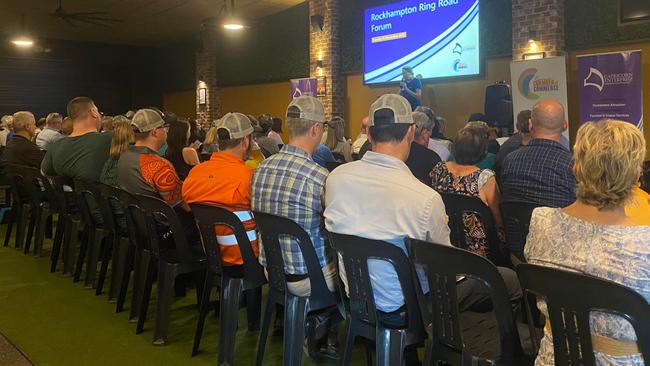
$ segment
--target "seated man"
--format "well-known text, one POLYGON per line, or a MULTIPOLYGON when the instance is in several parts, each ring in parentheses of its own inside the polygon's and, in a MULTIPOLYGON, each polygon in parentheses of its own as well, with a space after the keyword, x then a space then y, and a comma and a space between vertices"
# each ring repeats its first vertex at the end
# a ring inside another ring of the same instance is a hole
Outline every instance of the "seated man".
POLYGON ((47 117, 45 122, 45 126, 41 132, 37 135, 35 142, 41 150, 48 151, 49 145, 63 138, 64 136, 60 131, 62 127, 63 118, 60 114, 56 113, 50 113, 47 117))
MULTIPOLYGON (((288 107, 286 122, 290 135, 289 143, 283 146, 279 153, 272 156, 262 162, 253 176, 252 185, 252 210, 284 216, 300 225, 310 236, 326 282, 329 289, 334 292, 337 275, 336 267, 328 250, 327 236, 323 229, 322 219, 324 187, 328 171, 313 161, 311 157, 320 143, 326 121, 324 107, 318 99, 308 96, 303 96, 293 100, 288 107)), ((289 276, 288 290, 299 296, 308 296, 311 292, 310 282, 307 275, 307 268, 297 243, 291 238, 283 238, 282 243, 286 272, 289 276)), ((329 342, 325 349, 330 354, 335 354, 336 322, 331 322, 329 342)), ((266 261, 262 242, 262 249, 260 255, 260 263, 266 267, 266 261)), ((312 344, 308 346, 310 356, 314 355, 312 344)))
POLYGON ((34 115, 30 112, 23 111, 13 114, 13 124, 15 135, 7 144, 2 155, 2 160, 6 163, 30 166, 39 169, 43 159, 44 153, 31 141, 34 136, 36 127, 34 115))
POLYGON ((50 176, 64 176, 83 180, 87 182, 98 182, 104 164, 109 156, 109 151, 113 133, 99 133, 101 114, 91 98, 83 97, 78 97, 71 100, 67 106, 67 112, 72 122, 73 130, 69 136, 49 145, 41 166, 43 173, 50 176))
POLYGON ((427 185, 431 184, 430 174, 433 169, 441 160, 437 153, 428 148, 429 141, 433 128, 434 122, 430 120, 428 116, 421 112, 413 112, 413 119, 415 126, 415 135, 414 140, 411 144, 410 152, 405 163, 415 177, 423 183, 427 185))
MULTIPOLYGON (((251 181, 254 170, 248 167, 244 163, 251 151, 253 145, 252 134, 254 130, 248 117, 239 113, 227 113, 216 125, 220 152, 214 152, 209 160, 194 167, 190 172, 183 184, 182 195, 186 203, 200 202, 219 205, 235 213, 243 223, 247 232, 255 253, 259 253, 255 222, 250 211, 251 201, 251 181)), ((225 268, 243 266, 243 261, 240 251, 231 229, 227 227, 215 227, 217 238, 225 268)))
POLYGON ((354 160, 358 160, 361 148, 367 141, 367 136, 369 124, 369 117, 367 116, 362 119, 361 124, 361 129, 359 134, 355 140, 352 145, 352 152, 354 160))
POLYGON ((122 153, 118 161, 118 178, 120 187, 128 192, 157 197, 162 199, 173 207, 184 205, 181 194, 182 184, 172 164, 160 156, 156 152, 166 143, 168 126, 159 112, 152 109, 140 109, 134 116, 131 122, 135 136, 135 144, 122 153))
POLYGON ((530 203, 550 207, 565 207, 573 203, 576 198, 576 181, 573 171, 573 159, 569 150, 560 143, 563 131, 567 128, 568 123, 564 117, 564 107, 558 102, 551 99, 539 101, 533 108, 530 123, 530 131, 531 139, 528 144, 511 153, 506 157, 500 170, 499 182, 502 194, 502 203, 511 202, 530 203))
POLYGON ((529 126, 532 111, 528 110, 523 110, 518 113, 517 117, 516 126, 517 132, 505 141, 500 148, 498 153, 497 153, 493 169, 497 176, 499 177, 501 168, 505 159, 509 154, 523 146, 527 145, 530 140, 529 126))
MULTIPOLYGON (((327 231, 385 241, 395 245, 406 251, 405 238, 425 240, 444 245, 450 245, 450 235, 444 203, 438 193, 414 177, 404 162, 409 154, 415 131, 410 105, 405 98, 394 94, 387 94, 379 98, 370 108, 370 121, 369 138, 374 149, 366 153, 361 160, 343 165, 332 172, 327 179, 324 216, 327 231)), ((379 260, 368 260, 368 267, 379 317, 389 326, 406 326, 406 318, 403 294, 394 268, 387 262, 379 260)), ((480 281, 467 279, 458 288, 459 309, 463 311, 472 308, 489 299, 489 293, 479 285, 480 281)), ((514 300, 518 299, 521 294, 514 271, 502 269, 514 300)), ((408 348, 405 357, 408 364, 418 364, 416 348, 408 348)), ((424 291, 428 293, 428 284, 423 272, 417 271, 424 291)), ((341 267, 341 277, 347 285, 347 279, 341 267)))

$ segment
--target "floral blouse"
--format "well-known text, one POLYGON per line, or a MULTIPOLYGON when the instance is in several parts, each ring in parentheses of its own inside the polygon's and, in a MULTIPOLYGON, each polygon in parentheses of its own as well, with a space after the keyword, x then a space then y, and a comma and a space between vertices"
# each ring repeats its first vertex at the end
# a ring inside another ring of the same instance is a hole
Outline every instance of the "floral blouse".
MULTIPOLYGON (((609 280, 618 283, 634 290, 650 302, 650 226, 631 226, 599 225, 572 217, 558 208, 536 208, 532 216, 525 251, 525 255, 529 263, 579 272, 609 280)), ((623 318, 600 312, 592 312, 590 321, 592 333, 620 340, 635 341, 636 337, 631 324, 623 318)), ((641 355, 619 356, 612 356, 595 351, 596 365, 613 365, 644 366, 641 355)), ((545 331, 535 365, 540 366, 554 366, 552 335, 545 331)), ((546 305, 542 301, 538 304, 542 313, 547 314, 546 305)))
MULTIPOLYGON (((478 170, 466 176, 456 176, 451 173, 444 162, 440 162, 434 167, 430 174, 432 180, 431 187, 440 193, 449 193, 465 195, 472 197, 480 198, 480 191, 494 174, 492 170, 478 170)), ((478 218, 474 213, 466 213, 462 215, 465 232, 465 242, 466 246, 463 248, 480 255, 486 258, 488 251, 488 238, 482 222, 478 218)))

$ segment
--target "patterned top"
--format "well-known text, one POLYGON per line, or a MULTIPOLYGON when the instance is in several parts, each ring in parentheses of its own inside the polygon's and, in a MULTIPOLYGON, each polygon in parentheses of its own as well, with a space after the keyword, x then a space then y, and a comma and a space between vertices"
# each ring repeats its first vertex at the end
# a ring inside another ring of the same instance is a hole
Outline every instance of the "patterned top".
MULTIPOLYGON (((490 178, 494 176, 494 172, 488 169, 476 171, 464 176, 456 176, 449 171, 446 164, 442 162, 436 165, 430 174, 432 180, 431 185, 437 192, 459 194, 479 198, 480 200, 480 191, 485 185, 490 178)), ((474 213, 464 213, 463 218, 466 249, 486 258, 489 244, 487 234, 482 223, 474 213)))
MULTIPOLYGON (((650 226, 630 226, 599 225, 572 217, 557 208, 538 208, 533 211, 525 252, 525 256, 530 263, 567 270, 571 270, 613 281, 634 290, 650 302, 650 226)), ((622 318, 609 314, 594 312, 591 316, 591 329, 593 333, 611 338, 630 341, 637 340, 631 324, 622 318)), ((595 352, 597 365, 621 365, 644 366, 641 356, 631 356, 617 357, 595 352)), ((554 365, 552 335, 545 331, 535 366, 554 365)), ((540 303, 541 312, 547 313, 545 304, 540 303)))
POLYGON ((182 202, 181 189, 182 191, 182 184, 171 163, 167 160, 161 157, 154 151, 146 147, 140 146, 130 146, 120 157, 118 161, 118 180, 121 188, 133 193, 159 197, 173 207, 182 202))
MULTIPOLYGON (((326 250, 326 236, 322 216, 324 208, 323 203, 324 189, 328 171, 314 162, 305 150, 289 145, 284 145, 278 154, 273 155, 261 163, 254 174, 251 187, 252 193, 252 199, 251 206, 253 210, 285 217, 297 223, 309 234, 322 268, 329 262, 326 250)), ((289 274, 307 274, 307 268, 297 243, 293 238, 283 237, 280 243, 283 249, 283 256, 285 263, 285 272, 289 274)), ((260 257, 260 263, 266 267, 265 255, 262 242, 260 257)))
POLYGON ((518 202, 531 203, 551 207, 565 207, 575 202, 576 181, 572 171, 573 161, 571 154, 564 146, 557 142, 544 139, 533 139, 526 145, 509 154, 505 159, 500 174, 500 186, 502 193, 502 202, 518 202))

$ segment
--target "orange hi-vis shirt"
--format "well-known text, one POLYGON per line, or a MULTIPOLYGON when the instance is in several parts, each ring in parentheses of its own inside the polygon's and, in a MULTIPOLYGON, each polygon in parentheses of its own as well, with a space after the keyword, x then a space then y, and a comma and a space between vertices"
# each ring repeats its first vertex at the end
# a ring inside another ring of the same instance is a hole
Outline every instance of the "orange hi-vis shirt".
MULTIPOLYGON (((242 159, 223 152, 217 152, 212 155, 210 160, 193 167, 183 184, 182 195, 186 203, 203 203, 219 205, 233 212, 243 224, 256 256, 259 256, 259 248, 255 222, 251 210, 251 181, 254 170, 246 166, 242 159)), ((220 245, 220 251, 224 265, 242 265, 243 261, 236 238, 230 227, 223 225, 215 225, 215 233, 217 237, 217 241, 220 245)))

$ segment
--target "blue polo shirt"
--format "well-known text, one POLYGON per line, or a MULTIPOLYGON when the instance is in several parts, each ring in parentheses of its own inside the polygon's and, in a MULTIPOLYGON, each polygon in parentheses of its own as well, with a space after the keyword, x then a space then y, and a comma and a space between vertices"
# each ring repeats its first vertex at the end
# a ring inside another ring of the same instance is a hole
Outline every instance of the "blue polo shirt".
MULTIPOLYGON (((401 90, 400 95, 406 98, 409 102, 413 110, 414 110, 421 105, 420 100, 410 94, 405 90, 401 90)), ((406 83, 407 87, 413 92, 417 92, 417 90, 422 90, 422 85, 421 80, 417 78, 414 78, 406 83)))

